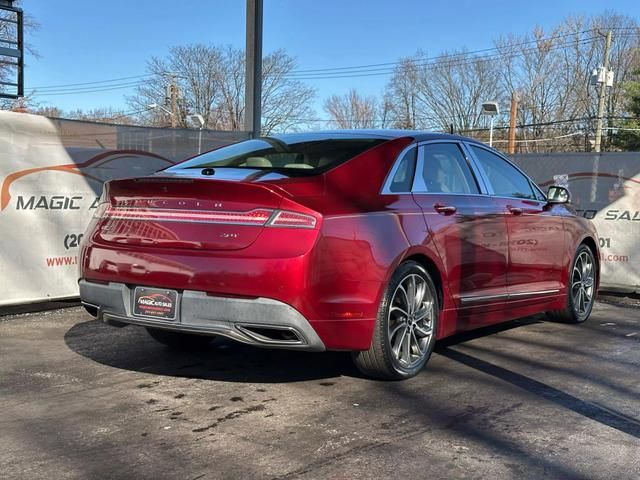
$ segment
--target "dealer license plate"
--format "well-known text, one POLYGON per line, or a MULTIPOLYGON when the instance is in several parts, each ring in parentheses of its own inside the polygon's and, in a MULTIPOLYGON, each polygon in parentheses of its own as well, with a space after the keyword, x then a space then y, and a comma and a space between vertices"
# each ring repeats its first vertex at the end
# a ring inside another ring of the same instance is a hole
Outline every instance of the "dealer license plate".
POLYGON ((177 291, 172 290, 142 287, 136 287, 134 292, 133 315, 138 316, 168 320, 175 320, 177 307, 178 297, 177 291))

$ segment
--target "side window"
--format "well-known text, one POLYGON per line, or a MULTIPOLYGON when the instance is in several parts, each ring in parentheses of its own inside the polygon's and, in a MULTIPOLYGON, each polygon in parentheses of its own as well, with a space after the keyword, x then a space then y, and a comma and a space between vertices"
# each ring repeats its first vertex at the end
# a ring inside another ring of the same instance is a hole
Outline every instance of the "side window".
POLYGON ((473 151, 487 176, 496 195, 503 196, 531 199, 537 199, 528 178, 513 166, 502 158, 495 154, 483 148, 472 145, 469 145, 473 151))
POLYGON ((414 147, 407 151, 403 156, 400 162, 389 187, 390 192, 395 192, 404 193, 410 192, 412 187, 415 169, 416 155, 417 149, 414 147))
POLYGON ((422 178, 427 192, 432 193, 442 193, 475 194, 479 193, 478 186, 464 155, 458 145, 454 143, 433 143, 422 146, 423 164, 422 178))

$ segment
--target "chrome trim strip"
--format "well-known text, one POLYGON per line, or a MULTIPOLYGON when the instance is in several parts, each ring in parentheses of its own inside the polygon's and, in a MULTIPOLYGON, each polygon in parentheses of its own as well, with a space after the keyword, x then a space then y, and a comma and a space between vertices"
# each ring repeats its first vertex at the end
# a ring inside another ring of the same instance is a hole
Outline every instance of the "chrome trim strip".
POLYGON ((268 345, 306 345, 307 343, 305 338, 297 329, 288 326, 268 325, 268 326, 257 324, 248 324, 236 324, 235 327, 243 333, 253 339, 257 342, 268 345), (274 340, 259 334, 249 329, 252 327, 268 330, 281 331, 285 330, 294 334, 296 338, 295 340, 274 340))
POLYGON ((491 300, 508 299, 509 295, 507 294, 500 294, 496 295, 474 296, 460 297, 461 304, 468 303, 479 302, 491 300))
POLYGON ((550 290, 534 291, 512 293, 493 295, 469 296, 464 297, 460 297, 460 303, 463 304, 468 303, 481 302, 491 300, 497 300, 504 299, 509 300, 513 298, 518 298, 532 296, 548 295, 556 293, 559 293, 560 289, 554 289, 550 290))
POLYGON ((457 196, 474 197, 489 198, 489 195, 481 193, 452 193, 448 192, 444 193, 440 192, 432 192, 420 191, 418 192, 412 192, 416 195, 423 195, 446 196, 457 196))
POLYGON ((509 294, 509 298, 516 297, 534 296, 541 295, 547 295, 555 293, 557 293, 561 290, 557 289, 550 289, 552 290, 534 291, 527 292, 511 293, 509 294))

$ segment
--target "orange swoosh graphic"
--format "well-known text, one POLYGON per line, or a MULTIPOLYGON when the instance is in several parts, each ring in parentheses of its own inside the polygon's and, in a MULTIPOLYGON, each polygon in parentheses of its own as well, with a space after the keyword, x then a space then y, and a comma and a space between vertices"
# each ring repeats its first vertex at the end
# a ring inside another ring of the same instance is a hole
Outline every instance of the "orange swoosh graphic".
POLYGON ((37 167, 14 172, 8 175, 3 182, 0 188, 0 212, 8 206, 11 199, 10 188, 11 184, 24 176, 43 171, 57 171, 79 175, 93 180, 98 182, 102 182, 102 180, 79 170, 88 167, 102 160, 114 155, 118 156, 109 160, 110 162, 128 155, 146 156, 161 160, 171 164, 176 163, 159 155, 153 153, 136 150, 117 150, 115 151, 104 152, 89 159, 85 162, 43 167, 37 167))

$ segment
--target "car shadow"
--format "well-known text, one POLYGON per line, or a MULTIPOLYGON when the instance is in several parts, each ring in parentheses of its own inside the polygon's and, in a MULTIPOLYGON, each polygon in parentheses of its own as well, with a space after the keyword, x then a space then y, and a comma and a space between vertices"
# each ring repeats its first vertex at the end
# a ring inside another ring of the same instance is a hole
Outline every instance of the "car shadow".
MULTIPOLYGON (((143 327, 131 326, 119 329, 107 325, 97 320, 91 320, 74 325, 65 333, 65 342, 71 350, 98 363, 120 369, 166 376, 244 383, 281 383, 328 379, 342 376, 360 378, 365 378, 352 363, 349 352, 332 352, 316 353, 256 348, 219 337, 206 350, 183 352, 173 350, 151 339, 143 327)), ((436 353, 449 346, 514 328, 539 322, 534 318, 527 318, 488 327, 456 335, 441 341, 436 345, 436 353)))
POLYGON ((536 324, 545 323, 543 315, 538 315, 505 322, 498 324, 482 327, 453 335, 441 340, 436 343, 435 350, 436 353, 441 353, 445 348, 479 338, 489 336, 520 327, 536 324))
POLYGON ((222 338, 216 338, 208 348, 198 351, 181 352, 173 350, 153 340, 142 327, 130 326, 120 329, 106 325, 98 320, 91 320, 74 325, 65 333, 65 342, 72 351, 101 364, 120 369, 166 376, 244 383, 278 383, 328 379, 342 376, 363 377, 352 363, 348 352, 335 352, 315 353, 257 348, 222 338))

